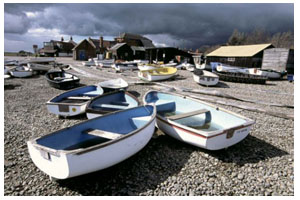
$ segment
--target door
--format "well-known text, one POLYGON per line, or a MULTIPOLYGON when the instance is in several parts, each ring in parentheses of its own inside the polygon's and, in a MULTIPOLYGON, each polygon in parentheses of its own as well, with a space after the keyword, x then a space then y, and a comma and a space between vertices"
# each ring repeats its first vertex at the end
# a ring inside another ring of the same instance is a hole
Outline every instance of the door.
POLYGON ((79 60, 86 60, 86 54, 85 50, 79 50, 79 60))

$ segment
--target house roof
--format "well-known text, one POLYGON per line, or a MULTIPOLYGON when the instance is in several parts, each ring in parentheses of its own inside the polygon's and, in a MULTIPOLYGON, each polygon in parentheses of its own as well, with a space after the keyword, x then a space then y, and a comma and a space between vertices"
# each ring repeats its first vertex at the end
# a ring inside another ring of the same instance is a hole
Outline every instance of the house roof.
MULTIPOLYGON (((90 39, 85 39, 78 43, 73 49, 73 50, 83 42, 86 41, 91 44, 92 47, 96 49, 99 48, 100 42, 100 40, 99 39, 95 39, 89 38, 90 39)), ((104 48, 110 48, 111 45, 115 43, 114 41, 110 41, 104 40, 103 42, 104 48)))
POLYGON ((123 46, 124 45, 126 45, 126 43, 118 43, 116 44, 109 49, 112 50, 116 50, 123 46))
POLYGON ((222 46, 214 51, 205 56, 209 57, 211 56, 220 57, 251 57, 269 47, 274 46, 271 44, 257 44, 255 45, 247 45, 229 46, 222 46))

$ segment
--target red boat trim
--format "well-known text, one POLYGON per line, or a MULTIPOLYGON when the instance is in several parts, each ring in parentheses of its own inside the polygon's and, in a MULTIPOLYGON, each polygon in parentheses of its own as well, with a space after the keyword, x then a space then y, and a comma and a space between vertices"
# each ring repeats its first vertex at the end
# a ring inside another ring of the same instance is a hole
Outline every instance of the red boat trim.
POLYGON ((218 134, 210 136, 206 136, 199 133, 196 133, 185 129, 170 123, 170 122, 167 121, 159 117, 156 118, 161 121, 162 121, 167 124, 171 126, 176 129, 180 129, 180 130, 193 135, 207 139, 208 139, 219 136, 223 134, 228 134, 226 133, 230 132, 243 128, 248 127, 251 125, 247 126, 241 125, 242 126, 235 127, 231 129, 228 129, 218 134))

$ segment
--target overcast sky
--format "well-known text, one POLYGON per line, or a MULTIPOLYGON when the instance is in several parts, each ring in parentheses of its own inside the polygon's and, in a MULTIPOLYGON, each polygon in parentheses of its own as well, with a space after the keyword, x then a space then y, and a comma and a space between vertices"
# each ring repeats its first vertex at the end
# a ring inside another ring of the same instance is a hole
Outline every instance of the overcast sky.
POLYGON ((68 41, 71 35, 76 42, 79 42, 83 39, 88 37, 97 38, 101 35, 106 39, 112 39, 120 33, 125 32, 140 34, 145 36, 152 40, 155 45, 164 46, 178 46, 184 48, 198 48, 203 45, 208 45, 221 44, 226 42, 234 29, 245 32, 251 32, 256 28, 261 28, 272 34, 278 32, 294 31, 294 4, 288 4, 195 4, 27 4, 6 3, 4 6, 4 41, 5 51, 16 51, 23 50, 32 51, 32 45, 35 44, 42 48, 42 41, 48 41, 52 39, 60 40, 62 36, 68 41))

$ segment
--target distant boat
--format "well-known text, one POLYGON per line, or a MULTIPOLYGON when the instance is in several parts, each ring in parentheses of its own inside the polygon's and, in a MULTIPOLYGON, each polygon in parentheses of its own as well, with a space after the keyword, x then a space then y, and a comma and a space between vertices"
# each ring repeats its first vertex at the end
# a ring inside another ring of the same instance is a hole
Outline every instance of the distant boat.
POLYGON ((217 150, 229 147, 243 140, 249 133, 251 127, 255 122, 252 120, 235 113, 195 99, 180 95, 165 92, 153 91, 148 91, 143 98, 145 104, 154 103, 157 109, 157 124, 158 128, 168 135, 186 143, 209 150, 217 150))
POLYGON ((86 86, 67 91, 56 96, 49 100, 46 104, 49 112, 59 116, 75 116, 80 114, 85 113, 86 106, 88 102, 89 101, 93 98, 99 95, 103 95, 103 90, 101 87, 93 85, 88 85, 90 86, 86 86))
POLYGON ((29 63, 26 65, 34 71, 44 71, 46 72, 50 70, 51 68, 52 70, 54 66, 53 65, 45 64, 29 63))
POLYGON ((282 72, 280 72, 273 70, 267 70, 255 68, 250 68, 248 69, 247 69, 249 74, 264 76, 268 78, 269 79, 280 79, 282 76, 282 72))
POLYGON ((50 86, 55 88, 64 90, 73 88, 79 86, 80 79, 75 75, 64 71, 50 71, 45 74, 45 78, 46 77, 48 83, 50 86))
POLYGON ((142 71, 147 70, 158 69, 164 67, 164 66, 156 64, 139 64, 138 67, 139 70, 142 71))
POLYGON ((96 66, 102 68, 111 68, 115 61, 114 59, 105 59, 103 60, 94 60, 96 66))
POLYGON ((133 62, 118 62, 120 63, 115 63, 112 65, 112 69, 113 67, 117 72, 121 72, 127 70, 137 70, 138 68, 137 63, 133 62))
POLYGON ((129 93, 124 91, 114 91, 116 92, 112 92, 104 94, 93 99, 87 104, 86 110, 86 114, 88 119, 94 118, 108 113, 117 111, 122 110, 128 109, 133 107, 137 107, 139 104, 139 102, 137 98, 129 93))
POLYGON ((218 84, 219 80, 219 76, 211 72, 204 70, 196 69, 193 74, 193 77, 194 81, 202 85, 207 86, 212 86, 218 84))
POLYGON ((150 81, 156 81, 165 80, 171 78, 176 75, 177 71, 177 68, 171 67, 164 67, 162 68, 149 70, 139 71, 137 76, 143 80, 150 81))
POLYGON ((82 62, 83 67, 84 66, 89 66, 87 67, 91 66, 95 66, 96 65, 93 59, 89 59, 88 61, 82 62))
POLYGON ((31 77, 33 74, 32 68, 31 70, 29 67, 20 65, 21 66, 18 66, 14 68, 9 71, 11 75, 11 76, 19 78, 31 77))
POLYGON ((216 67, 217 72, 215 72, 219 77, 220 80, 231 82, 249 83, 260 84, 265 84, 268 78, 265 76, 260 75, 252 74, 249 72, 248 68, 242 68, 225 65, 221 63, 218 63, 218 64, 216 67))
POLYGON ((182 68, 188 70, 188 71, 192 71, 192 73, 195 69, 195 65, 194 65, 190 63, 184 62, 186 63, 183 63, 181 64, 182 68))
POLYGON ((99 86, 103 88, 104 92, 109 92, 119 90, 126 90, 128 86, 128 83, 124 80, 121 78, 116 78, 118 79, 113 79, 105 81, 99 83, 99 86))
POLYGON ((82 122, 73 126, 28 141, 27 144, 30 156, 33 162, 40 170, 49 175, 51 179, 65 179, 89 173, 110 167, 134 155, 147 145, 154 132, 156 111, 155 106, 146 105, 106 115, 82 122))

